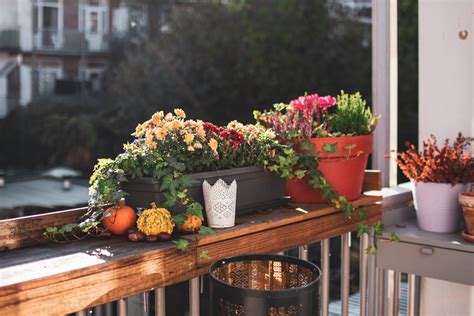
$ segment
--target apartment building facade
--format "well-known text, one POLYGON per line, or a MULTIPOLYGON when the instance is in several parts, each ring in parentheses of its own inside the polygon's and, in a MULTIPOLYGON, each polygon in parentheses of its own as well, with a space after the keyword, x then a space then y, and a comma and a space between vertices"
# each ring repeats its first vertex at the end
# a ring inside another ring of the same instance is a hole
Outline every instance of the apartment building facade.
POLYGON ((112 39, 126 35, 131 32, 142 32, 147 24, 147 7, 145 1, 132 0, 0 0, 0 119, 17 106, 25 106, 38 96, 72 94, 85 90, 100 90, 102 74, 106 68, 110 55, 110 44, 112 39))

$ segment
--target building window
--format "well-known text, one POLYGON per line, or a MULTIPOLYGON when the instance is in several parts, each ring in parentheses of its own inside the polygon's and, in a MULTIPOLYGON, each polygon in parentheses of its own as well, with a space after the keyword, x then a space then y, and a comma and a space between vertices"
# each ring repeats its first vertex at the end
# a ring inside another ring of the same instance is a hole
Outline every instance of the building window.
POLYGON ((37 0, 34 4, 33 27, 35 34, 35 46, 38 48, 58 48, 61 44, 61 34, 63 26, 62 1, 56 0, 37 0))

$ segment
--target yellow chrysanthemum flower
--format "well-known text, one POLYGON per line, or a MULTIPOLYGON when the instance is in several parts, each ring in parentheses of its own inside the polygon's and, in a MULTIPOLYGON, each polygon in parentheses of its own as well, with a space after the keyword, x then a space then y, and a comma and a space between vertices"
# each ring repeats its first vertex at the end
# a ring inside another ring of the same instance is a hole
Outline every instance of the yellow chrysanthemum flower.
POLYGON ((202 144, 199 142, 197 142, 192 146, 196 149, 202 149, 202 144))
POLYGON ((186 114, 185 113, 182 109, 178 108, 179 109, 175 109, 174 112, 178 117, 183 119, 186 118, 186 114))
POLYGON ((151 122, 152 120, 153 124, 156 124, 162 120, 164 113, 163 115, 163 111, 159 111, 161 112, 156 112, 152 117, 151 122))
POLYGON ((186 134, 184 138, 184 142, 188 145, 189 145, 193 142, 194 138, 194 135, 190 134, 186 134))
POLYGON ((214 153, 217 153, 217 149, 218 145, 217 141, 213 138, 210 139, 208 144, 211 149, 214 153))
POLYGON ((183 127, 183 122, 178 120, 174 120, 174 122, 173 120, 171 125, 173 126, 171 126, 173 130, 177 130, 183 127))
POLYGON ((205 130, 201 127, 196 130, 196 134, 201 138, 203 139, 206 135, 205 130))
POLYGON ((164 140, 164 139, 167 135, 167 129, 163 128, 157 128, 156 132, 155 133, 157 139, 161 141, 164 140))
POLYGON ((165 120, 169 122, 171 122, 174 118, 172 114, 171 113, 167 113, 165 117, 165 120))

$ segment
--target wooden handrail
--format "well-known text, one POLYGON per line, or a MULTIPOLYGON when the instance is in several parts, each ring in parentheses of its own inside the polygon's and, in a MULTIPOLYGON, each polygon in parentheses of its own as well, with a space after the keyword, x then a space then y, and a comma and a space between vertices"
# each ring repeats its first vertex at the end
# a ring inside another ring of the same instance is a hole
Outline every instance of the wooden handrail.
MULTIPOLYGON (((188 251, 179 251, 169 242, 130 242, 124 237, 114 237, 104 240, 90 238, 85 240, 67 244, 40 244, 33 247, 8 251, 0 255, 0 315, 47 315, 67 314, 190 279, 207 272, 210 263, 221 258, 248 253, 273 253, 290 249, 340 235, 356 229, 356 216, 348 220, 343 213, 323 205, 290 205, 292 206, 242 216, 237 219, 237 225, 233 228, 218 230, 215 235, 193 235, 183 236, 191 241, 188 251), (207 250, 210 259, 198 257, 202 250, 207 250)), ((381 196, 364 196, 352 203, 358 208, 365 207, 368 224, 382 219, 381 196)), ((51 222, 51 220, 41 220, 40 225, 51 222)))

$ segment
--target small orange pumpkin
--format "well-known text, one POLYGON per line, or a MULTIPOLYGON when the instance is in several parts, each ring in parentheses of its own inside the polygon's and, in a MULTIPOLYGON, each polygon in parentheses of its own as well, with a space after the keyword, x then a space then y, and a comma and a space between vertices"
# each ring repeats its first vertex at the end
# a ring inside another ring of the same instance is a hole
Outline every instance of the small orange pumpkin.
POLYGON ((186 220, 177 228, 181 231, 186 232, 194 232, 199 230, 202 225, 202 221, 199 217, 194 215, 190 215, 186 214, 186 220))
POLYGON ((135 212, 131 207, 127 206, 122 199, 118 204, 107 209, 104 215, 102 222, 104 227, 113 234, 118 235, 123 235, 127 233, 129 229, 135 225, 136 220, 136 216, 135 212))

